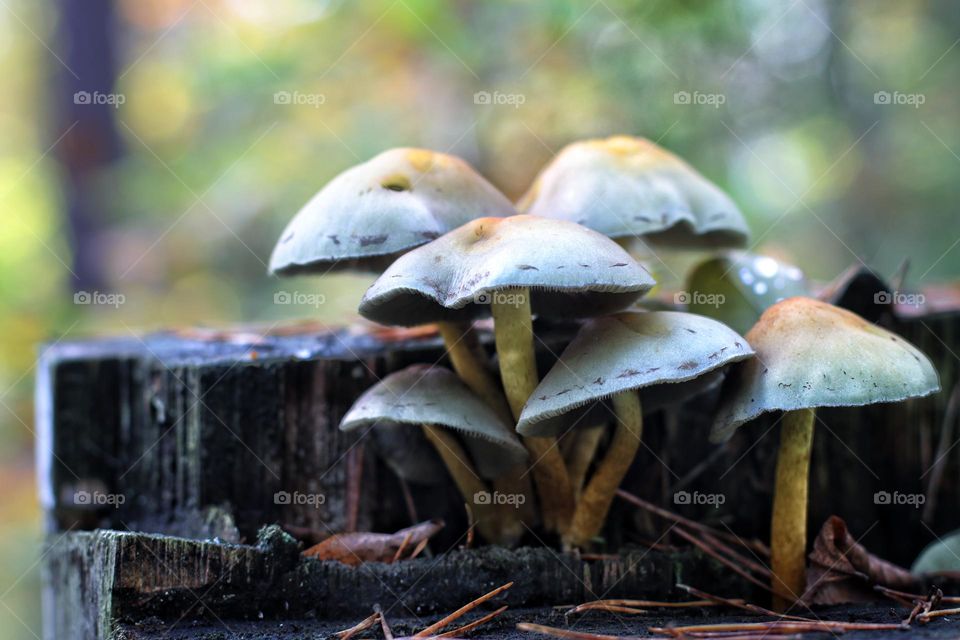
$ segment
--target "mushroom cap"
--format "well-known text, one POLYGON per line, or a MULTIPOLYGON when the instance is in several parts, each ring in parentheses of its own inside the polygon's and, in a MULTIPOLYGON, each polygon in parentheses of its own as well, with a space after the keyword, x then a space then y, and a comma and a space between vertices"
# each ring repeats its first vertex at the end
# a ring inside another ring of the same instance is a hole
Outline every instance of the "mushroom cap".
POLYGON ((469 390, 453 372, 440 366, 413 365, 389 375, 361 395, 341 421, 340 430, 349 431, 386 422, 417 426, 430 424, 455 430, 461 435, 478 471, 484 478, 491 479, 528 459, 526 450, 509 426, 503 423, 487 405, 469 390))
POLYGON ((745 339, 721 322, 693 314, 669 311, 628 312, 589 321, 582 328, 530 397, 520 417, 517 431, 526 436, 557 435, 572 423, 570 419, 560 420, 554 419, 582 409, 580 416, 594 403, 624 391, 645 389, 645 394, 652 399, 665 394, 670 401, 678 401, 709 388, 717 382, 715 375, 725 365, 748 358, 754 353, 745 339))
POLYGON ((738 367, 728 376, 710 439, 718 443, 725 440, 741 425, 766 412, 893 402, 929 395, 940 389, 938 374, 926 356, 899 336, 866 321, 856 314, 812 298, 794 297, 782 301, 768 308, 745 337, 758 356, 738 367))
POLYGON ((487 313, 493 297, 513 295, 507 290, 529 287, 533 313, 556 318, 601 315, 626 308, 656 283, 648 272, 614 241, 596 232, 571 222, 525 215, 511 217, 476 219, 426 245, 402 255, 376 280, 363 297, 359 309, 361 315, 378 323, 410 326, 431 322, 468 320, 487 313))
POLYGON ((379 271, 389 265, 397 255, 432 240, 476 217, 513 215, 515 210, 509 200, 464 161, 454 156, 416 148, 396 148, 381 153, 370 160, 346 170, 323 187, 295 216, 286 227, 272 253, 269 269, 272 274, 291 275, 354 268, 379 271))
POLYGON ((657 244, 681 248, 742 247, 749 239, 749 231, 741 212, 729 196, 680 158, 642 137, 616 136, 605 139, 585 140, 568 145, 542 170, 529 190, 518 203, 518 210, 525 213, 574 221, 614 238, 641 236, 657 244))

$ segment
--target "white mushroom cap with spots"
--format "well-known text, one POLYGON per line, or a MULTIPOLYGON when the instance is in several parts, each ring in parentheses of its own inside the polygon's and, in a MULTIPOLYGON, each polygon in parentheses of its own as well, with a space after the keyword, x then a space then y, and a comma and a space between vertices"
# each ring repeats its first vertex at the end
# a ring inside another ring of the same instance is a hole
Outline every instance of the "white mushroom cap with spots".
POLYGON ((614 238, 641 236, 655 244, 683 248, 742 247, 749 238, 749 230, 739 209, 729 196, 678 157, 646 139, 626 136, 582 141, 568 145, 543 169, 518 205, 520 212, 574 221, 614 238))
POLYGON ((323 273, 331 270, 351 268, 380 271, 401 253, 428 242, 476 217, 513 215, 515 210, 507 198, 462 160, 453 156, 422 149, 400 148, 389 150, 338 175, 311 199, 288 224, 272 254, 269 269, 274 274, 323 273))
POLYGON ((811 298, 793 297, 769 307, 745 337, 756 351, 756 358, 737 367, 731 372, 723 391, 723 399, 710 439, 718 442, 728 439, 739 426, 766 412, 885 403, 930 395, 940 389, 938 374, 929 360, 923 353, 900 337, 869 322, 851 312, 811 298))
POLYGON ((506 218, 485 218, 474 220, 430 243, 402 256, 384 272, 365 294, 359 308, 361 315, 376 322, 409 326, 431 322, 467 320, 488 313, 491 300, 510 303, 511 289, 529 288, 533 313, 549 317, 588 317, 623 310, 656 284, 649 273, 616 243, 605 236, 574 223, 526 215, 506 218))
MULTIPOLYGON (((752 357, 753 351, 744 338, 720 322, 693 314, 668 311, 622 313, 590 321, 584 325, 531 396, 521 415, 517 429, 522 435, 557 435, 572 425, 599 401, 624 391, 644 389, 644 399, 656 400, 660 395, 670 402, 678 402, 716 384, 720 371, 725 365, 752 357)), ((592 426, 593 421, 581 421, 583 426, 592 426)))
POLYGON ((513 431, 481 400, 471 392, 453 372, 440 366, 414 365, 388 376, 362 394, 341 421, 340 430, 351 431, 381 423, 391 423, 417 426, 428 424, 451 429, 460 434, 477 470, 484 478, 492 479, 528 459, 526 450, 513 431))

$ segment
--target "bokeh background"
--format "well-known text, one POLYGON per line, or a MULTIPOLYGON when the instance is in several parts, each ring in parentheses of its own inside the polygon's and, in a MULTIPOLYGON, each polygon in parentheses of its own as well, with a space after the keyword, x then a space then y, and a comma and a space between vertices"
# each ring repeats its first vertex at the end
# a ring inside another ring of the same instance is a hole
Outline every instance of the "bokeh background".
MULTIPOLYGON (((270 249, 289 217, 332 175, 391 146, 422 146, 462 155, 513 198, 519 197, 538 169, 564 144, 579 138, 620 133, 648 136, 681 155, 730 192, 752 225, 757 248, 791 260, 822 281, 861 261, 887 276, 909 257, 911 284, 933 284, 959 273, 960 169, 960 4, 946 0, 775 0, 620 0, 475 2, 468 0, 0 0, 0 51, 5 87, 0 104, 0 479, 0 638, 39 637, 39 563, 41 531, 32 470, 34 362, 41 344, 96 334, 142 332, 173 326, 279 322, 295 318, 348 322, 368 280, 343 275, 281 283, 265 275, 270 249), (274 305, 279 288, 323 295, 321 305, 274 305)), ((676 286, 686 257, 669 257, 659 277, 676 286)))

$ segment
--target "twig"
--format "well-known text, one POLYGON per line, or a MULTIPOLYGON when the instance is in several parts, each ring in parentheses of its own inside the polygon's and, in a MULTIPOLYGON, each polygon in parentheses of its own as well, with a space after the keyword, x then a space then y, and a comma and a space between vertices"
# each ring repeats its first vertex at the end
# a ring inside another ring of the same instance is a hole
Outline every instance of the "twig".
POLYGON ((466 513, 467 517, 468 527, 466 534, 465 548, 468 549, 472 548, 474 541, 476 523, 471 509, 468 503, 464 503, 466 513))
POLYGON ((450 631, 439 634, 435 637, 440 638, 455 638, 462 634, 465 635, 478 627, 488 622, 509 608, 505 605, 500 608, 472 622, 450 631))
MULTIPOLYGON (((897 600, 897 599, 904 600, 908 602, 907 606, 912 606, 916 600, 924 600, 927 596, 907 592, 893 589, 879 585, 875 585, 874 589, 891 598, 897 600)), ((960 596, 940 596, 940 602, 947 604, 960 604, 960 596)))
POLYGON ((374 609, 379 620, 385 640, 395 640, 391 629, 379 604, 376 605, 374 605, 374 609))
POLYGON ((490 599, 513 586, 514 582, 511 581, 478 598, 450 614, 439 621, 417 633, 412 637, 419 638, 431 635, 434 632, 448 625, 468 612, 490 599))
POLYGON ((739 553, 721 541, 712 534, 703 531, 703 536, 707 542, 717 550, 726 554, 731 560, 740 562, 752 570, 769 579, 772 579, 773 575, 770 569, 739 553))
POLYGON ((690 586, 677 583, 676 587, 685 591, 696 597, 705 598, 719 604, 747 611, 755 614, 774 617, 783 620, 790 620, 806 622, 814 622, 816 621, 805 617, 782 614, 764 608, 757 605, 751 604, 739 599, 729 599, 710 594, 690 586))
POLYGON ((637 506, 669 520, 682 524, 699 531, 708 533, 721 538, 731 543, 750 548, 761 555, 769 557, 770 551, 766 545, 756 540, 744 540, 732 535, 687 518, 646 501, 622 489, 617 489, 617 496, 637 506))
POLYGON ((395 563, 401 559, 403 551, 404 551, 409 543, 412 536, 412 532, 408 532, 403 539, 392 559, 390 563, 395 563))
POLYGON ((415 558, 427 547, 429 540, 427 537, 418 543, 411 554, 408 559, 412 560, 415 558))
POLYGON ((572 640, 639 640, 638 636, 616 636, 601 634, 596 634, 563 629, 531 623, 518 623, 516 627, 518 630, 537 633, 572 640))
POLYGON ((649 613, 649 610, 636 608, 620 605, 607 603, 602 601, 596 601, 598 602, 586 603, 578 606, 566 612, 565 616, 592 611, 601 611, 631 615, 640 615, 649 613))
POLYGON ((729 568, 742 577, 754 584, 768 591, 772 592, 771 587, 743 569, 730 560, 720 554, 688 532, 684 531, 681 527, 677 526, 672 530, 697 547, 729 568))
POLYGON ((681 627, 650 627, 648 631, 662 635, 695 634, 713 632, 717 633, 730 632, 753 633, 802 633, 815 632, 838 633, 846 631, 898 631, 906 628, 900 624, 892 624, 861 622, 838 622, 834 620, 819 620, 812 622, 782 621, 776 620, 772 622, 736 622, 716 624, 698 624, 681 627))
POLYGON ((900 624, 868 623, 850 623, 834 621, 818 621, 810 622, 788 621, 774 621, 754 623, 730 623, 695 625, 674 627, 652 627, 648 629, 651 633, 663 635, 690 634, 697 634, 711 632, 773 633, 771 634, 790 633, 821 632, 835 633, 854 630, 901 630, 905 628, 900 624))
POLYGON ((954 608, 950 609, 943 609, 921 613, 916 616, 917 621, 923 623, 933 618, 955 615, 960 615, 960 608, 954 608))
MULTIPOLYGON (((603 609, 608 606, 632 608, 636 611, 641 611, 640 607, 655 608, 682 608, 705 607, 717 606, 717 603, 711 600, 698 600, 682 602, 671 602, 644 600, 622 599, 605 599, 584 603, 573 608, 566 612, 566 616, 582 612, 597 609, 603 609)), ((734 602, 743 602, 738 600, 734 602)))
POLYGON ((340 631, 333 634, 340 640, 348 640, 355 635, 372 627, 377 621, 379 617, 379 613, 374 613, 354 626, 340 631))

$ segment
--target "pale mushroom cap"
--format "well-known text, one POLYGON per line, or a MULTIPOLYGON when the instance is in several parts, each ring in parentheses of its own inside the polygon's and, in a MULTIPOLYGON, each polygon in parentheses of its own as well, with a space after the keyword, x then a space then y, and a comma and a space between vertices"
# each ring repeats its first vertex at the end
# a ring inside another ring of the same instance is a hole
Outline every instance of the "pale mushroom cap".
POLYGON ((323 273, 334 268, 362 268, 374 271, 382 270, 400 253, 430 241, 474 218, 485 216, 508 216, 516 213, 510 201, 464 161, 456 157, 423 149, 399 148, 386 151, 368 161, 344 171, 325 186, 297 213, 281 235, 271 257, 269 269, 271 273, 285 275, 316 272, 323 273))
POLYGON ((523 213, 574 221, 613 238, 640 236, 664 246, 687 247, 737 247, 745 244, 750 233, 741 212, 731 198, 680 158, 646 139, 626 136, 616 136, 605 139, 586 140, 568 145, 542 170, 531 187, 518 204, 518 209, 523 213))
POLYGON ((568 421, 551 420, 624 391, 649 388, 649 395, 668 394, 672 401, 681 401, 686 393, 693 394, 704 387, 690 382, 703 379, 707 388, 717 381, 710 375, 728 364, 749 358, 754 352, 745 339, 722 323, 694 314, 668 311, 623 313, 590 321, 585 324, 531 396, 521 415, 517 429, 523 435, 556 435, 566 427, 568 421))
POLYGON ((510 427, 503 423, 491 409, 468 389, 453 372, 440 366, 413 365, 388 376, 362 394, 341 421, 340 430, 349 431, 386 422, 417 426, 429 424, 452 429, 460 433, 478 471, 484 478, 494 478, 526 460, 527 452, 510 427))
POLYGON ((755 350, 757 357, 737 367, 729 376, 723 391, 723 400, 710 438, 717 442, 725 440, 741 425, 766 412, 893 402, 929 395, 940 389, 937 371, 923 353, 900 337, 871 323, 848 311, 811 298, 797 297, 784 300, 768 308, 745 337, 755 350))
POLYGON ((365 293, 359 308, 361 315, 376 322, 411 326, 428 322, 465 320, 487 313, 492 299, 510 303, 511 288, 530 287, 532 312, 551 317, 584 317, 618 311, 630 305, 656 283, 649 273, 616 243, 603 235, 571 222, 523 215, 506 218, 485 218, 474 220, 430 243, 398 258, 365 293))

